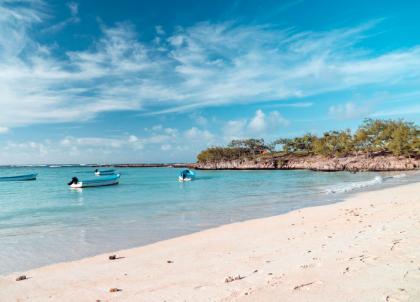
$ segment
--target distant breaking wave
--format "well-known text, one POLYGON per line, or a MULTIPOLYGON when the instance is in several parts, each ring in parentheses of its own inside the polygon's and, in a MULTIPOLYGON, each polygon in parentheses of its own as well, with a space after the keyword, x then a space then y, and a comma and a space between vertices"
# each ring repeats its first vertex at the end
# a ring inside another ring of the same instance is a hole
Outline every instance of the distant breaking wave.
POLYGON ((337 185, 333 187, 326 190, 325 192, 328 194, 340 193, 344 193, 359 189, 376 185, 382 183, 391 179, 396 179, 401 178, 406 176, 406 174, 397 174, 399 175, 389 176, 377 176, 370 180, 364 181, 354 182, 337 185))

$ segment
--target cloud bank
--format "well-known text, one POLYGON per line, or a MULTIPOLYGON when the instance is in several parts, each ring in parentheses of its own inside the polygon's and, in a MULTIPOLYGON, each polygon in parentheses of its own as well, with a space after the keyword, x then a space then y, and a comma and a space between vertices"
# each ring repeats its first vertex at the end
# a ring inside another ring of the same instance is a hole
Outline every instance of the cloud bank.
MULTIPOLYGON (((375 22, 349 28, 344 28, 321 32, 299 32, 260 25, 242 25, 230 22, 215 24, 206 22, 173 31, 156 26, 156 37, 150 41, 140 41, 140 35, 131 23, 121 23, 114 26, 101 26, 101 36, 86 50, 59 52, 54 46, 41 44, 34 33, 37 29, 48 29, 46 3, 39 1, 0 1, 0 130, 38 123, 74 122, 89 120, 104 112, 123 110, 140 110, 150 113, 179 112, 212 106, 241 103, 253 103, 293 99, 369 85, 398 85, 403 82, 418 84, 420 77, 420 46, 375 55, 367 50, 360 51, 357 46, 375 27, 375 22)), ((72 2, 69 6, 71 22, 78 22, 79 7, 72 2)), ((351 115, 353 109, 337 107, 330 110, 332 114, 351 115)), ((257 118, 250 126, 251 130, 258 131, 265 127, 257 118)))

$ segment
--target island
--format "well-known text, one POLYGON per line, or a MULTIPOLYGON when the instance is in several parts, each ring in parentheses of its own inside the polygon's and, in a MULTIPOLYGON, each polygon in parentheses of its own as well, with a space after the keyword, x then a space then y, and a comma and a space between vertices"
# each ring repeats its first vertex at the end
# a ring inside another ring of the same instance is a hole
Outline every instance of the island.
POLYGON ((420 128, 416 123, 399 120, 366 119, 353 134, 350 129, 339 131, 329 131, 320 136, 309 133, 299 137, 289 138, 280 138, 270 143, 266 143, 262 138, 254 138, 233 140, 225 147, 211 147, 199 153, 197 157, 196 169, 209 170, 218 170, 229 169, 233 170, 250 169, 308 169, 318 171, 403 171, 420 169, 420 128))

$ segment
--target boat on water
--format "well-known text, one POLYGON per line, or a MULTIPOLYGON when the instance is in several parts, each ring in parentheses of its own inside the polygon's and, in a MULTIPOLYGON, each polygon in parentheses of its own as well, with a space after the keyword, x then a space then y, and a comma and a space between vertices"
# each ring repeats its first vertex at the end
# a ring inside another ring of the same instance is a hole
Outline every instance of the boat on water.
POLYGON ((191 170, 187 169, 182 171, 181 171, 179 175, 178 179, 180 182, 193 181, 191 180, 195 179, 195 172, 191 170))
POLYGON ((115 185, 119 183, 120 174, 116 174, 112 175, 102 176, 92 179, 82 180, 80 180, 76 177, 73 177, 71 181, 67 184, 72 188, 78 188, 95 187, 106 186, 115 185))
POLYGON ((115 175, 116 173, 116 171, 112 169, 106 170, 100 170, 96 169, 95 171, 95 175, 99 176, 110 175, 115 175))
POLYGON ((20 175, 12 176, 8 176, 0 177, 0 181, 25 181, 36 180, 37 174, 38 173, 34 173, 30 174, 20 175))

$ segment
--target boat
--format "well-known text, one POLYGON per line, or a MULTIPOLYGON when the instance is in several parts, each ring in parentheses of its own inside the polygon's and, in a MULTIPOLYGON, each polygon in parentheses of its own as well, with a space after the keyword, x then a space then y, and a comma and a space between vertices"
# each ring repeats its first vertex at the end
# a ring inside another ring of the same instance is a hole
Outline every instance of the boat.
POLYGON ((34 173, 32 174, 20 175, 12 176, 8 176, 0 177, 0 181, 23 181, 36 180, 37 174, 38 173, 34 173))
POLYGON ((190 181, 194 179, 195 178, 195 174, 194 171, 187 169, 182 171, 181 171, 179 175, 178 180, 181 182, 190 181))
POLYGON ((110 175, 97 177, 93 179, 81 180, 80 181, 77 177, 73 177, 71 181, 67 184, 72 188, 78 188, 95 187, 106 186, 115 185, 119 183, 120 174, 113 174, 115 175, 110 175))
POLYGON ((116 171, 112 169, 108 170, 100 170, 96 169, 95 171, 95 175, 99 176, 108 175, 115 175, 116 173, 116 171))

